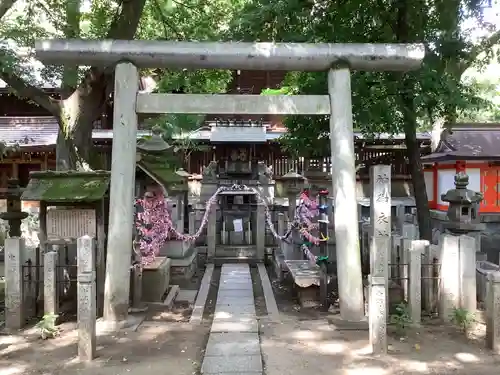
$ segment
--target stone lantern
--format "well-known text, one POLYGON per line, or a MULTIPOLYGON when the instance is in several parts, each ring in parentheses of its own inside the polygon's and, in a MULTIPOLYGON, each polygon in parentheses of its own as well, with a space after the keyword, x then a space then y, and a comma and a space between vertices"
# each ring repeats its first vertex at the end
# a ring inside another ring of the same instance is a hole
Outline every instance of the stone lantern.
POLYGON ((9 228, 9 237, 21 237, 21 221, 29 216, 29 214, 25 212, 21 211, 21 191, 18 179, 9 179, 7 185, 7 211, 0 214, 0 218, 8 222, 9 228))
POLYGON ((459 172, 455 177, 455 189, 451 189, 445 194, 441 194, 441 200, 445 202, 449 203, 447 214, 448 221, 444 223, 444 227, 451 233, 462 234, 481 231, 485 229, 483 224, 480 223, 479 209, 479 205, 483 198, 484 194, 467 189, 469 182, 469 177, 463 172, 459 172))
POLYGON ((305 180, 303 176, 292 170, 283 176, 281 178, 283 182, 284 187, 284 191, 288 199, 289 209, 289 220, 293 220, 294 214, 295 214, 297 194, 300 193, 304 186, 305 180))
POLYGON ((137 148, 141 151, 149 153, 157 153, 165 151, 173 147, 166 142, 165 142, 162 136, 162 129, 158 126, 154 126, 152 130, 152 136, 140 140, 137 144, 137 148))

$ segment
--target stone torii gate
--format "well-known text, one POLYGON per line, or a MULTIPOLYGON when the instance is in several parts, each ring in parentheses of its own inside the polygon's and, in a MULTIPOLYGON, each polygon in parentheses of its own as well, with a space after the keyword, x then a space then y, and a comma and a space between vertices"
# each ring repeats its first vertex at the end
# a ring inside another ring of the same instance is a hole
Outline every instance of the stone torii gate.
POLYGON ((202 114, 219 114, 330 115, 330 128, 335 227, 341 318, 352 321, 361 321, 364 317, 361 265, 359 247, 355 163, 351 95, 350 70, 379 71, 407 71, 417 69, 424 58, 425 50, 423 45, 384 44, 305 44, 283 43, 225 43, 105 40, 45 40, 36 42, 36 56, 46 64, 80 66, 116 66, 115 77, 110 209, 107 262, 108 271, 105 286, 105 299, 104 320, 116 325, 127 319, 129 300, 129 280, 134 210, 134 189, 136 154, 137 114, 189 113, 202 114), (257 95, 151 94, 138 93, 138 68, 166 68, 203 69, 314 71, 328 71, 328 95, 264 96, 257 95))

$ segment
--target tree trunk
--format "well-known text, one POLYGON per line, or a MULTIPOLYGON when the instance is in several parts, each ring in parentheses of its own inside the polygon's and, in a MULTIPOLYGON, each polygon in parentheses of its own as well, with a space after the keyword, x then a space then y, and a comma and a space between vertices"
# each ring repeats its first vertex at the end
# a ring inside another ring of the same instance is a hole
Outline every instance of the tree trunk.
MULTIPOLYGON (((420 238, 432 241, 432 230, 430 213, 424 175, 420 158, 420 146, 417 137, 417 116, 415 110, 414 89, 415 85, 412 77, 408 75, 406 76, 400 76, 400 83, 399 98, 401 110, 403 117, 403 122, 408 161, 410 165, 410 171, 417 211, 417 217, 419 228, 420 238)), ((397 41, 404 43, 412 42, 416 37, 410 37, 410 24, 408 17, 409 7, 412 6, 408 0, 399 0, 397 4, 397 10, 398 10, 395 28, 397 41)))
MULTIPOLYGON (((113 67, 103 68, 95 68, 90 69, 77 89, 65 99, 59 100, 52 98, 42 90, 30 85, 12 72, 6 70, 0 72, 0 78, 16 91, 17 96, 28 98, 47 110, 57 119, 60 129, 56 148, 57 168, 63 170, 73 169, 80 170, 86 170, 96 166, 96 158, 92 158, 92 131, 94 121, 98 119, 112 91, 113 79, 113 67)), ((105 39, 133 39, 141 17, 146 0, 122 0, 120 7, 111 23, 105 39)), ((68 21, 74 24, 77 18, 76 14, 69 14, 68 21)), ((79 1, 72 0, 69 11, 74 11, 79 1)), ((14 1, 5 1, 10 4, 14 1)))
POLYGON ((424 174, 420 158, 420 147, 416 132, 417 124, 414 106, 414 98, 412 93, 404 92, 400 94, 401 98, 401 102, 404 109, 403 113, 404 123, 405 142, 407 150, 407 155, 410 168, 410 174, 412 179, 413 191, 415 199, 417 211, 417 217, 419 228, 420 238, 430 241, 432 240, 432 229, 430 213, 424 174))

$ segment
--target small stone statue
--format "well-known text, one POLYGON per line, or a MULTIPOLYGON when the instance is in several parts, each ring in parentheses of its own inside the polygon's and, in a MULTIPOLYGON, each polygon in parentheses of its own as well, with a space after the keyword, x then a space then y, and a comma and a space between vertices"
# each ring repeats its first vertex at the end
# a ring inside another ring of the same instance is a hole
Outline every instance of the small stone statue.
POLYGON ((206 166, 203 170, 202 176, 204 181, 216 182, 217 180, 217 169, 218 165, 216 161, 211 161, 208 166, 206 166))
POLYGON ((262 182, 267 182, 272 180, 273 176, 272 167, 268 167, 264 162, 260 161, 258 163, 258 171, 259 181, 262 182))

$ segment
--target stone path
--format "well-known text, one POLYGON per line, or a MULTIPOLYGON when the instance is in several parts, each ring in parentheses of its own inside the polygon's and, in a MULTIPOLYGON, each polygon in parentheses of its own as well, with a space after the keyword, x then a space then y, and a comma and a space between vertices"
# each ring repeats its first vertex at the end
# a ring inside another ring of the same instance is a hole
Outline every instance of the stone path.
POLYGON ((226 264, 222 267, 214 318, 206 349, 201 371, 202 375, 263 375, 262 359, 259 338, 259 328, 255 309, 252 282, 249 266, 245 264, 226 264))

